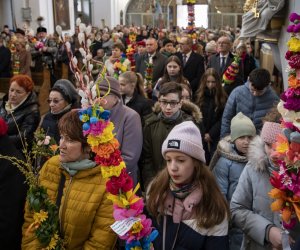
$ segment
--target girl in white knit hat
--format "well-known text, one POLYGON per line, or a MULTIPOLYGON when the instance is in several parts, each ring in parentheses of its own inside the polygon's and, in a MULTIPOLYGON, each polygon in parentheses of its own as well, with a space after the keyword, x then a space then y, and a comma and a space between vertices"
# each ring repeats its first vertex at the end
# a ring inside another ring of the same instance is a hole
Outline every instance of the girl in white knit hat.
POLYGON ((149 186, 147 196, 147 207, 154 220, 155 225, 160 234, 154 242, 154 248, 166 250, 177 249, 184 249, 188 250, 201 249, 211 250, 220 249, 229 250, 228 237, 228 223, 229 215, 228 206, 218 187, 216 182, 213 176, 205 164, 205 153, 203 149, 201 137, 199 130, 194 123, 190 121, 186 121, 181 123, 173 128, 162 145, 162 154, 166 162, 166 166, 156 177, 149 186))

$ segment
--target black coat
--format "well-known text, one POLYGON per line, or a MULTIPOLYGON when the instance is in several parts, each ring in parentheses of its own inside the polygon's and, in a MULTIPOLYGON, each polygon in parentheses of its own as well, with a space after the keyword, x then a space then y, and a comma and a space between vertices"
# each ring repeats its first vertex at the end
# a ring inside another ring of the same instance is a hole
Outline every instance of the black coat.
MULTIPOLYGON (((9 161, 4 159, 0 159, 0 231, 0 249, 13 250, 17 250, 21 249, 22 227, 24 220, 24 208, 27 190, 27 185, 24 184, 25 178, 23 174, 9 161)), ((0 154, 3 155, 15 157, 18 159, 23 159, 22 154, 18 151, 10 140, 8 136, 0 136, 0 154)))
POLYGON ((46 134, 55 139, 56 142, 58 146, 59 145, 60 139, 60 134, 58 128, 58 123, 61 117, 65 114, 71 110, 72 109, 68 109, 63 112, 59 114, 53 114, 50 112, 47 113, 44 118, 42 122, 41 127, 45 132, 46 134))
MULTIPOLYGON (((196 93, 200 83, 200 80, 205 71, 205 66, 204 57, 194 52, 192 52, 185 65, 183 69, 183 74, 185 78, 187 78, 191 86, 193 93, 196 93)), ((175 55, 179 58, 182 64, 183 64, 183 60, 182 53, 176 53, 175 55)))
POLYGON ((11 75, 11 53, 9 49, 3 46, 0 46, 0 77, 10 77, 11 75))
POLYGON ((215 150, 220 139, 221 124, 224 107, 221 109, 216 110, 216 106, 214 98, 216 93, 212 92, 211 92, 207 89, 205 89, 204 96, 204 101, 201 107, 200 108, 201 111, 203 116, 203 120, 204 134, 208 133, 210 136, 212 141, 210 144, 210 153, 208 149, 209 149, 208 145, 204 140, 204 136, 203 139, 203 144, 206 154, 206 159, 208 164, 215 150))
MULTIPOLYGON (((234 55, 231 53, 229 53, 229 55, 226 61, 226 65, 224 70, 223 71, 221 70, 220 61, 220 54, 216 54, 211 56, 208 62, 207 68, 214 68, 218 73, 221 79, 226 69, 230 66, 234 59, 234 55)), ((233 89, 238 86, 243 84, 244 82, 244 73, 242 63, 240 63, 239 72, 235 80, 232 84, 225 84, 224 89, 228 96, 229 96, 233 89)))
MULTIPOLYGON (((144 117, 152 112, 153 101, 144 97, 140 95, 135 91, 132 98, 126 105, 127 106, 132 109, 136 111, 140 116, 141 117, 142 125, 144 124, 144 117)), ((125 97, 124 95, 122 96, 123 102, 125 105, 125 97)))
MULTIPOLYGON (((167 57, 158 52, 157 51, 153 57, 153 71, 152 86, 153 88, 159 78, 163 76, 165 66, 167 58, 167 57)), ((136 60, 136 72, 140 73, 144 78, 145 76, 145 72, 147 67, 146 62, 149 62, 149 57, 147 53, 145 54, 139 55, 136 60)))
POLYGON ((22 139, 20 135, 20 132, 23 138, 25 137, 30 149, 34 136, 34 133, 37 128, 40 121, 40 115, 38 102, 36 94, 33 91, 22 104, 14 111, 12 117, 12 114, 8 114, 5 108, 5 104, 8 99, 7 94, 4 98, 0 106, 0 116, 5 120, 9 127, 8 131, 9 139, 13 142, 17 149, 22 150, 23 148, 22 139), (18 127, 20 131, 19 134, 18 127))
POLYGON ((256 69, 256 65, 254 57, 247 54, 244 60, 243 65, 244 81, 245 82, 247 81, 248 77, 252 70, 256 69))

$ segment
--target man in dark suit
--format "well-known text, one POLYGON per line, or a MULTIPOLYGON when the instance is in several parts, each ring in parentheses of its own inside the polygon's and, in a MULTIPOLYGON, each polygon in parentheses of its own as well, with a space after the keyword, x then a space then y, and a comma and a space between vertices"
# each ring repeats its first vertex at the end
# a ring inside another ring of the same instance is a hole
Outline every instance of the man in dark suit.
MULTIPOLYGON (((222 77, 226 69, 230 66, 234 59, 234 55, 230 52, 232 45, 231 41, 230 40, 227 36, 221 36, 218 40, 217 44, 219 53, 211 56, 208 62, 207 68, 213 68, 217 71, 221 78, 222 80, 222 77)), ((231 85, 225 84, 224 89, 228 95, 229 96, 232 90, 236 87, 242 84, 243 84, 243 71, 242 64, 240 64, 239 69, 238 75, 237 75, 235 80, 231 85)))
POLYGON ((39 47, 35 47, 32 51, 31 49, 32 58, 34 61, 34 66, 35 64, 33 71, 38 72, 39 72, 43 71, 43 67, 45 66, 49 69, 50 73, 50 76, 51 86, 53 86, 56 80, 56 78, 54 72, 54 68, 56 60, 58 49, 57 45, 54 39, 49 39, 47 36, 47 29, 44 27, 38 27, 37 30, 37 37, 38 41, 42 43, 43 45, 39 47))
POLYGON ((180 39, 180 52, 177 52, 176 55, 181 61, 183 66, 183 73, 184 77, 186 77, 190 83, 193 92, 194 94, 197 90, 200 82, 200 80, 205 70, 205 67, 204 58, 200 55, 192 51, 192 48, 193 42, 191 38, 187 36, 185 36, 180 39))
MULTIPOLYGON (((164 72, 165 64, 167 59, 168 58, 161 54, 161 53, 157 52, 158 44, 156 39, 154 38, 148 38, 146 41, 146 53, 139 56, 138 57, 136 61, 136 72, 140 73, 144 78, 145 76, 145 72, 147 68, 147 63, 150 63, 149 62, 153 64, 152 87, 153 88, 160 77, 162 77, 164 72)), ((153 90, 151 89, 150 89, 146 91, 149 93, 153 90)))

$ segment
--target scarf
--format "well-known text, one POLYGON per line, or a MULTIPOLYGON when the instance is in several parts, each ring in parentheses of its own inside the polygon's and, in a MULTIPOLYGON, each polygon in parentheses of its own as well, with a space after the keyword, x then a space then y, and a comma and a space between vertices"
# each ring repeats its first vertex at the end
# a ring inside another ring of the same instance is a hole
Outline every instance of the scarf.
POLYGON ((194 189, 196 184, 192 183, 184 185, 179 185, 175 184, 171 178, 170 177, 169 186, 170 190, 174 197, 182 200, 186 198, 194 189))
POLYGON ((174 115, 170 117, 166 117, 163 113, 164 112, 160 112, 158 115, 158 118, 161 119, 165 120, 167 122, 172 122, 177 120, 181 113, 181 110, 179 110, 174 114, 172 114, 174 115))
POLYGON ((5 109, 9 115, 10 114, 12 113, 25 102, 30 94, 30 92, 29 92, 20 103, 16 106, 11 105, 9 101, 8 100, 5 104, 5 109))
POLYGON ((67 171, 70 175, 70 176, 74 176, 78 171, 88 169, 94 168, 96 165, 96 163, 88 159, 84 159, 84 160, 73 162, 61 163, 61 167, 67 171))
POLYGON ((66 107, 61 110, 57 112, 51 112, 51 114, 56 115, 58 115, 70 110, 71 110, 71 108, 72 104, 68 104, 66 107))

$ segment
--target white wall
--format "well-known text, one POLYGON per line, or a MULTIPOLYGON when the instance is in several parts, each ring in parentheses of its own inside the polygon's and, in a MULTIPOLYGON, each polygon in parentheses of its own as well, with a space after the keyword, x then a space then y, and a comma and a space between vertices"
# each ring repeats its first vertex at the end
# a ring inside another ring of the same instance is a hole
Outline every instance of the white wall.
MULTIPOLYGON (((103 27, 102 26, 101 18, 105 20, 105 24, 111 28, 115 26, 120 23, 120 11, 123 10, 123 19, 125 23, 126 10, 128 5, 131 0, 91 0, 91 6, 92 24, 99 27, 103 27)), ((32 20, 29 26, 35 31, 38 26, 36 20, 38 16, 42 16, 45 18, 44 25, 47 29, 49 33, 53 33, 55 29, 53 19, 53 0, 29 0, 29 6, 31 9, 31 14, 32 20)), ((4 24, 8 24, 12 28, 12 21, 10 4, 10 0, 0 0, 0 25, 1 29, 4 24)), ((25 7, 25 0, 12 0, 15 7, 16 21, 18 27, 23 27, 22 8, 25 7)), ((74 33, 74 0, 69 0, 70 20, 71 30, 65 32, 74 33)))
MULTIPOLYGON (((55 31, 53 15, 53 0, 29 0, 29 6, 31 9, 31 16, 32 20, 30 26, 35 32, 38 26, 36 20, 38 16, 43 16, 45 20, 42 25, 47 28, 48 33, 52 33, 55 31)), ((8 24, 11 29, 12 27, 12 19, 11 14, 10 1, 6 0, 0 0, 0 26, 2 30, 3 24, 8 24)), ((25 4, 25 0, 19 1, 21 0, 13 0, 14 7, 15 9, 16 23, 18 27, 22 28, 24 24, 22 13, 22 8, 27 7, 25 4)), ((69 0, 69 4, 70 24, 71 29, 64 32, 73 33, 75 29, 74 12, 74 0, 69 0)))
POLYGON ((7 24, 11 29, 13 25, 12 21, 11 12, 11 10, 10 1, 6 0, 1 0, 0 3, 0 28, 2 31, 3 25, 7 24))
POLYGON ((120 11, 123 10, 123 19, 125 22, 125 17, 126 13, 125 13, 127 6, 130 1, 131 0, 92 0, 92 21, 93 25, 102 28, 101 18, 105 20, 105 24, 111 28, 115 26, 120 23, 120 11))

